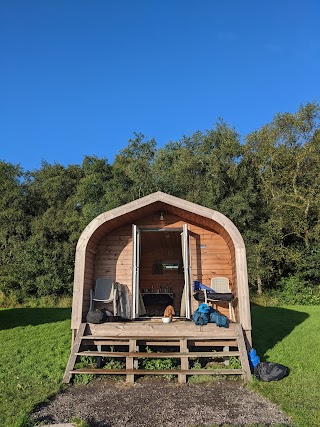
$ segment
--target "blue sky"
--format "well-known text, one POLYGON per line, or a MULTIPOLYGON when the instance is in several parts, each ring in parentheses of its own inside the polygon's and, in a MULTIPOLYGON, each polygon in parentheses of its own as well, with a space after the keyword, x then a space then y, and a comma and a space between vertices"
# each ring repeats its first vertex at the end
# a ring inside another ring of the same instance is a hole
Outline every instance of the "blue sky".
POLYGON ((20 164, 25 170, 40 169, 42 160, 52 163, 81 164, 84 155, 96 155, 112 162, 116 154, 127 145, 134 132, 142 132, 149 138, 154 137, 160 147, 171 140, 179 140, 183 134, 211 128, 220 116, 243 136, 270 121, 277 112, 295 112, 300 105, 313 100, 320 101, 320 2, 316 0, 192 0, 0 0, 0 160, 20 164))

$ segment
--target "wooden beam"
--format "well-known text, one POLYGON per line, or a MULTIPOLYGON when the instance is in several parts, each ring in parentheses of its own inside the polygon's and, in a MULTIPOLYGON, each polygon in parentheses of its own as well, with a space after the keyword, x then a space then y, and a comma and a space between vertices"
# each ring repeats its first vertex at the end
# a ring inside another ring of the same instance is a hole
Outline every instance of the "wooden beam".
MULTIPOLYGON (((134 362, 133 357, 129 356, 127 356, 126 359, 126 372, 127 370, 126 381, 128 383, 134 383, 134 374, 130 373, 133 369, 134 367, 134 362)), ((129 342, 129 353, 135 353, 136 351, 136 340, 132 339, 130 339, 129 342)))
POLYGON ((82 337, 85 331, 86 325, 86 323, 81 323, 77 334, 72 347, 71 352, 68 363, 66 367, 65 372, 63 378, 63 383, 69 383, 72 375, 71 372, 74 368, 74 366, 76 362, 77 356, 77 352, 78 354, 81 345, 82 337))
POLYGON ((242 375, 243 373, 242 369, 204 369, 170 370, 154 370, 132 369, 129 370, 125 369, 95 369, 83 368, 71 371, 72 374, 83 374, 110 375, 126 375, 130 374, 135 375, 191 375, 242 375))
MULTIPOLYGON (((188 344, 187 339, 181 339, 180 342, 180 354, 182 353, 184 354, 188 353, 188 344)), ((180 356, 181 358, 181 370, 186 371, 184 370, 189 370, 189 361, 188 357, 180 356)), ((179 373, 178 378, 179 383, 186 383, 186 374, 180 374, 179 373)))
POLYGON ((199 358, 203 357, 215 359, 218 358, 236 356, 241 356, 239 351, 205 352, 165 352, 161 353, 133 352, 124 352, 86 351, 75 353, 79 356, 90 356, 113 357, 123 357, 146 358, 199 358))
POLYGON ((238 337, 238 346, 240 353, 240 360, 243 372, 243 378, 245 382, 247 382, 251 380, 251 373, 248 358, 247 350, 245 344, 242 326, 240 324, 236 324, 236 330, 238 337))

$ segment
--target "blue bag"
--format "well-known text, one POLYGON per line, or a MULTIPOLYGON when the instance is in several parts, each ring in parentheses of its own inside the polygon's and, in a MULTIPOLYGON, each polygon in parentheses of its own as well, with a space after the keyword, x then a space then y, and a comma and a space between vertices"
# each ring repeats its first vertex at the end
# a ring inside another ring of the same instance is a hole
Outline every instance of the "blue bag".
POLYGON ((210 306, 204 303, 203 303, 201 304, 200 304, 197 310, 201 313, 203 313, 209 315, 212 309, 210 306))
POLYGON ((252 348, 249 353, 249 364, 252 371, 253 371, 254 368, 260 363, 260 359, 256 352, 257 351, 253 348, 252 348))
POLYGON ((194 286, 194 291, 207 290, 213 292, 214 292, 213 289, 205 285, 198 281, 195 281, 193 282, 194 286))
POLYGON ((205 325, 208 323, 209 319, 207 315, 203 313, 199 312, 199 310, 196 310, 193 314, 193 316, 192 317, 195 324, 201 326, 205 325))
POLYGON ((208 320, 212 323, 215 323, 217 326, 222 327, 228 328, 229 327, 228 318, 214 310, 210 313, 210 320, 208 320))

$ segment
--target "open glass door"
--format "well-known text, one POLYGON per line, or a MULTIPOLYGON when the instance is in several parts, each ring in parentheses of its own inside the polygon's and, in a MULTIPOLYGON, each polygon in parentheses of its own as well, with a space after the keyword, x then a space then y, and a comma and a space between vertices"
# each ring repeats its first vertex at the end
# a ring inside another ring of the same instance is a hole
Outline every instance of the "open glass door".
POLYGON ((188 228, 187 224, 183 224, 183 231, 181 235, 182 239, 182 254, 183 258, 184 276, 184 281, 185 283, 182 298, 184 298, 185 306, 185 317, 189 319, 191 318, 190 295, 190 262, 189 245, 189 241, 188 228))
POLYGON ((139 272, 140 264, 141 242, 141 236, 139 228, 133 224, 132 230, 133 246, 133 254, 132 277, 132 294, 133 298, 132 303, 132 319, 139 317, 139 272))

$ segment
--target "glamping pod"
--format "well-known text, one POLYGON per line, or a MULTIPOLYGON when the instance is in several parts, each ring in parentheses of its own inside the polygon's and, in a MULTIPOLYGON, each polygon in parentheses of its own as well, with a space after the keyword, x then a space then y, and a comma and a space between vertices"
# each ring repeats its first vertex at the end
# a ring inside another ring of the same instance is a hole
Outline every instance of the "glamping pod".
MULTIPOLYGON (((90 335, 93 343, 94 338, 121 336, 128 340, 129 352, 135 351, 137 342, 128 339, 131 337, 149 340, 153 337, 172 339, 174 335, 181 339, 196 338, 202 330, 189 320, 201 302, 195 298, 194 282, 213 288, 212 284, 216 278, 223 278, 229 287, 228 292, 233 294, 233 301, 214 301, 211 294, 212 305, 221 313, 229 318, 231 328, 223 330, 226 336, 236 329, 243 332, 242 338, 248 349, 251 344, 251 322, 245 246, 242 237, 234 224, 221 213, 161 192, 156 192, 100 215, 87 226, 79 239, 76 250, 72 314, 73 349, 66 372, 65 380, 69 380, 82 340, 90 335), (87 315, 92 307, 97 308, 103 304, 114 314, 127 322, 109 322, 99 325, 87 324, 87 315), (166 325, 160 321, 168 304, 173 306, 175 314, 173 323, 166 325), (109 296, 99 297, 97 287, 98 282, 109 284, 109 296)), ((185 341, 180 349, 182 355, 188 349, 189 342, 185 341)), ((215 335, 216 325, 214 330, 206 329, 207 338, 215 335)), ((127 363, 127 373, 130 369, 132 360, 127 363)), ((131 370, 126 379, 133 378, 131 370)), ((207 292, 203 291, 206 302, 207 292)), ((182 358, 182 368, 186 358, 182 358)), ((183 380, 183 374, 178 377, 183 380)))

